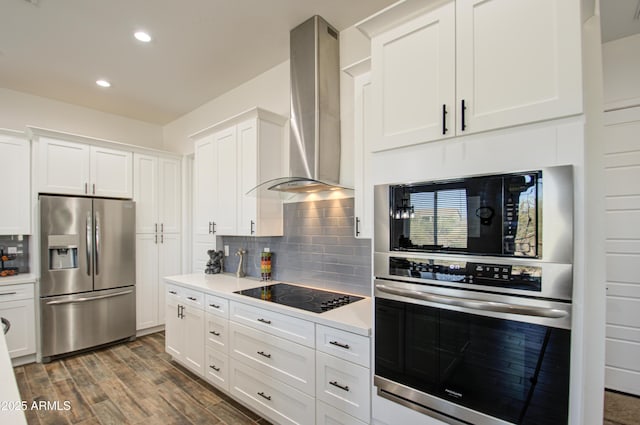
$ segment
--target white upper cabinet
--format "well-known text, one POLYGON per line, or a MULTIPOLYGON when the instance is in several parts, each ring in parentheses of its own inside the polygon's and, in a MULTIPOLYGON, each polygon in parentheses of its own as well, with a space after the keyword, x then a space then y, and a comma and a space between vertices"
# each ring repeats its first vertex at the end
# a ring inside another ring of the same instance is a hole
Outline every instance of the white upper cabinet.
POLYGON ((378 151, 454 135, 450 128, 454 124, 455 80, 455 7, 452 2, 438 9, 380 35, 372 40, 372 82, 373 90, 372 131, 373 135, 371 150, 378 151), (447 112, 443 121, 443 109, 447 112))
POLYGON ((89 195, 119 198, 132 198, 133 193, 132 162, 132 152, 105 148, 47 137, 40 137, 38 141, 39 145, 39 184, 38 191, 42 193, 48 193, 72 195, 89 195))
POLYGON ((194 234, 199 235, 226 235, 271 236, 282 235, 282 200, 276 196, 266 198, 246 195, 248 191, 262 182, 282 176, 282 149, 285 118, 267 111, 255 108, 191 136, 195 144, 194 221, 194 234))
POLYGON ((179 159, 162 157, 135 153, 134 158, 134 200, 136 204, 136 233, 180 233, 181 221, 181 167, 179 159))
POLYGON ((392 9, 387 13, 377 15, 358 26, 372 37, 372 152, 458 136, 582 113, 581 44, 580 3, 576 0, 457 0, 445 4, 413 18, 399 19, 399 14, 392 9))
POLYGON ((462 130, 462 113, 458 114, 456 128, 462 133, 483 131, 582 113, 582 77, 580 3, 574 0, 458 0, 456 4, 457 54, 457 84, 456 88, 458 108, 465 101, 465 129, 462 130))
POLYGON ((3 186, 3 195, 7 202, 4 208, 0 208, 0 235, 31 234, 30 187, 30 161, 29 144, 22 134, 1 130, 0 135, 0 156, 3 162, 2 169, 3 179, 8 183, 3 186))

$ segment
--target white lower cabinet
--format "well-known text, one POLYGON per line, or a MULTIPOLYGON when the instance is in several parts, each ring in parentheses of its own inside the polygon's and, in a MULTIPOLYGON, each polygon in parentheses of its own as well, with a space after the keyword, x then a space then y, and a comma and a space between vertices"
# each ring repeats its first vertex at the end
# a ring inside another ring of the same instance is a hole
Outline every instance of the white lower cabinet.
POLYGON ((205 360, 204 371, 206 380, 217 387, 225 391, 229 391, 229 356, 209 346, 205 347, 205 360))
POLYGON ((10 357, 15 358, 36 353, 34 290, 34 283, 26 283, 28 284, 8 285, 0 288, 0 316, 10 323, 10 327, 5 337, 10 357))
POLYGON ((247 405, 252 407, 261 415, 279 424, 288 424, 313 425, 315 421, 315 402, 314 398, 283 383, 260 371, 232 358, 231 363, 231 394, 247 405))
POLYGON ((364 422, 359 420, 354 417, 323 402, 318 400, 316 404, 316 425, 365 425, 369 422, 364 422))
POLYGON ((370 416, 370 382, 369 369, 321 352, 316 352, 316 395, 317 399, 335 407, 363 421, 369 422, 370 416))
POLYGON ((174 359, 201 376, 204 376, 204 349, 205 341, 203 337, 205 325, 203 305, 198 302, 200 297, 204 301, 204 294, 172 285, 166 285, 166 307, 165 349, 174 359))

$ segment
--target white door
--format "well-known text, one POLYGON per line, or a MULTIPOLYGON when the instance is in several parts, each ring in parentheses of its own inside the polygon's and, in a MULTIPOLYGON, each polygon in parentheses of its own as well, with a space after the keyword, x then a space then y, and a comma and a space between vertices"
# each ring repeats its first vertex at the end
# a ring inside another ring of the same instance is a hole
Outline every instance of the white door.
POLYGON ((213 134, 198 140, 195 143, 194 182, 194 221, 193 226, 194 234, 199 235, 205 235, 212 234, 212 223, 216 208, 216 191, 217 187, 216 159, 216 148, 213 138, 213 134))
POLYGON ((39 141, 39 162, 38 173, 40 182, 38 191, 42 193, 77 195, 85 195, 90 193, 90 170, 90 145, 63 141, 49 138, 41 137, 39 141))
POLYGON ((158 268, 158 281, 156 282, 158 289, 158 304, 157 325, 165 324, 165 288, 164 277, 177 275, 181 273, 181 241, 180 234, 163 233, 159 235, 158 268))
POLYGON ((354 202, 354 237, 359 238, 371 238, 372 234, 373 210, 373 188, 371 184, 370 173, 371 152, 370 148, 371 134, 370 130, 371 122, 371 84, 370 73, 368 72, 356 77, 354 81, 354 150, 355 154, 354 167, 354 187, 355 191, 354 202))
POLYGON ((136 329, 140 330, 158 325, 158 307, 159 303, 158 284, 158 234, 138 234, 136 237, 136 329))
POLYGON ((183 326, 183 319, 180 318, 178 313, 180 312, 181 308, 179 308, 179 300, 178 296, 168 295, 166 296, 165 327, 165 351, 173 357, 182 360, 185 341, 186 335, 185 337, 183 326))
POLYGON ((640 184, 640 120, 640 107, 605 113, 605 164, 607 243, 607 309, 605 386, 608 388, 640 396, 640 184))
POLYGON ((456 0, 456 65, 457 121, 456 130, 459 134, 482 131, 580 113, 582 109, 582 83, 580 1, 540 0, 456 0), (464 112, 464 131, 461 110, 463 100, 466 108, 464 112))
POLYGON ((184 317, 181 321, 182 328, 181 331, 185 336, 185 341, 183 355, 183 362, 200 376, 204 376, 204 362, 205 358, 204 345, 204 311, 198 309, 190 305, 186 305, 183 310, 184 317))
POLYGON ((215 169, 217 186, 212 189, 217 192, 216 213, 214 218, 216 235, 233 235, 237 234, 237 215, 238 207, 237 202, 238 198, 237 173, 237 157, 236 126, 230 128, 214 134, 214 142, 216 149, 216 154, 215 169))
POLYGON ((453 135, 455 90, 455 4, 451 2, 427 14, 373 38, 371 47, 373 100, 372 140, 371 147, 374 152, 423 142, 453 135))
POLYGON ((0 210, 0 234, 10 235, 31 234, 30 187, 30 161, 29 144, 26 140, 13 136, 0 134, 0 158, 2 158, 2 177, 7 184, 3 185, 2 194, 6 203, 0 210))
POLYGON ((139 154, 134 154, 134 189, 133 198, 136 203, 136 233, 154 233, 158 231, 158 161, 158 157, 139 154))
POLYGON ((11 326, 8 332, 5 336, 8 351, 11 358, 19 357, 35 353, 36 349, 35 324, 34 299, 26 299, 4 302, 0 303, 0 316, 9 320, 11 326))
POLYGON ((164 158, 159 158, 159 187, 158 220, 161 232, 168 233, 180 233, 181 227, 181 170, 180 161, 176 159, 164 158))
POLYGON ((122 198, 132 198, 133 192, 133 180, 132 153, 130 152, 91 146, 91 163, 90 167, 91 181, 91 194, 98 196, 122 198))
POLYGON ((257 223, 257 197, 244 195, 258 184, 258 170, 259 162, 258 158, 257 123, 256 119, 239 124, 237 128, 238 156, 238 176, 239 180, 238 205, 238 235, 249 236, 255 235, 257 223))

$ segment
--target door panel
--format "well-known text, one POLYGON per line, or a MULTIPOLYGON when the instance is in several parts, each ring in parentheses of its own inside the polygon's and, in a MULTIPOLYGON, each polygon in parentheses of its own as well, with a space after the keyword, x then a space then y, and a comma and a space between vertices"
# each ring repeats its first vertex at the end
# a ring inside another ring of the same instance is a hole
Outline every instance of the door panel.
POLYGON ((95 290, 121 287, 135 284, 135 204, 131 201, 109 200, 94 199, 94 232, 95 236, 94 249, 94 268, 95 272, 94 285, 95 290))

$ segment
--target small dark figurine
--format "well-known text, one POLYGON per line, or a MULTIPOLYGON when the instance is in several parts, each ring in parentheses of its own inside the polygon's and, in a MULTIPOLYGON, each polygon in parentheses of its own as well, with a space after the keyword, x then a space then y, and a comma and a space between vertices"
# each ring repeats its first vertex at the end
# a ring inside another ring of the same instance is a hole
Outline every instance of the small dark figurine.
POLYGON ((210 258, 206 265, 205 274, 215 274, 222 273, 224 268, 223 265, 224 259, 224 255, 223 251, 208 250, 207 253, 210 258))

